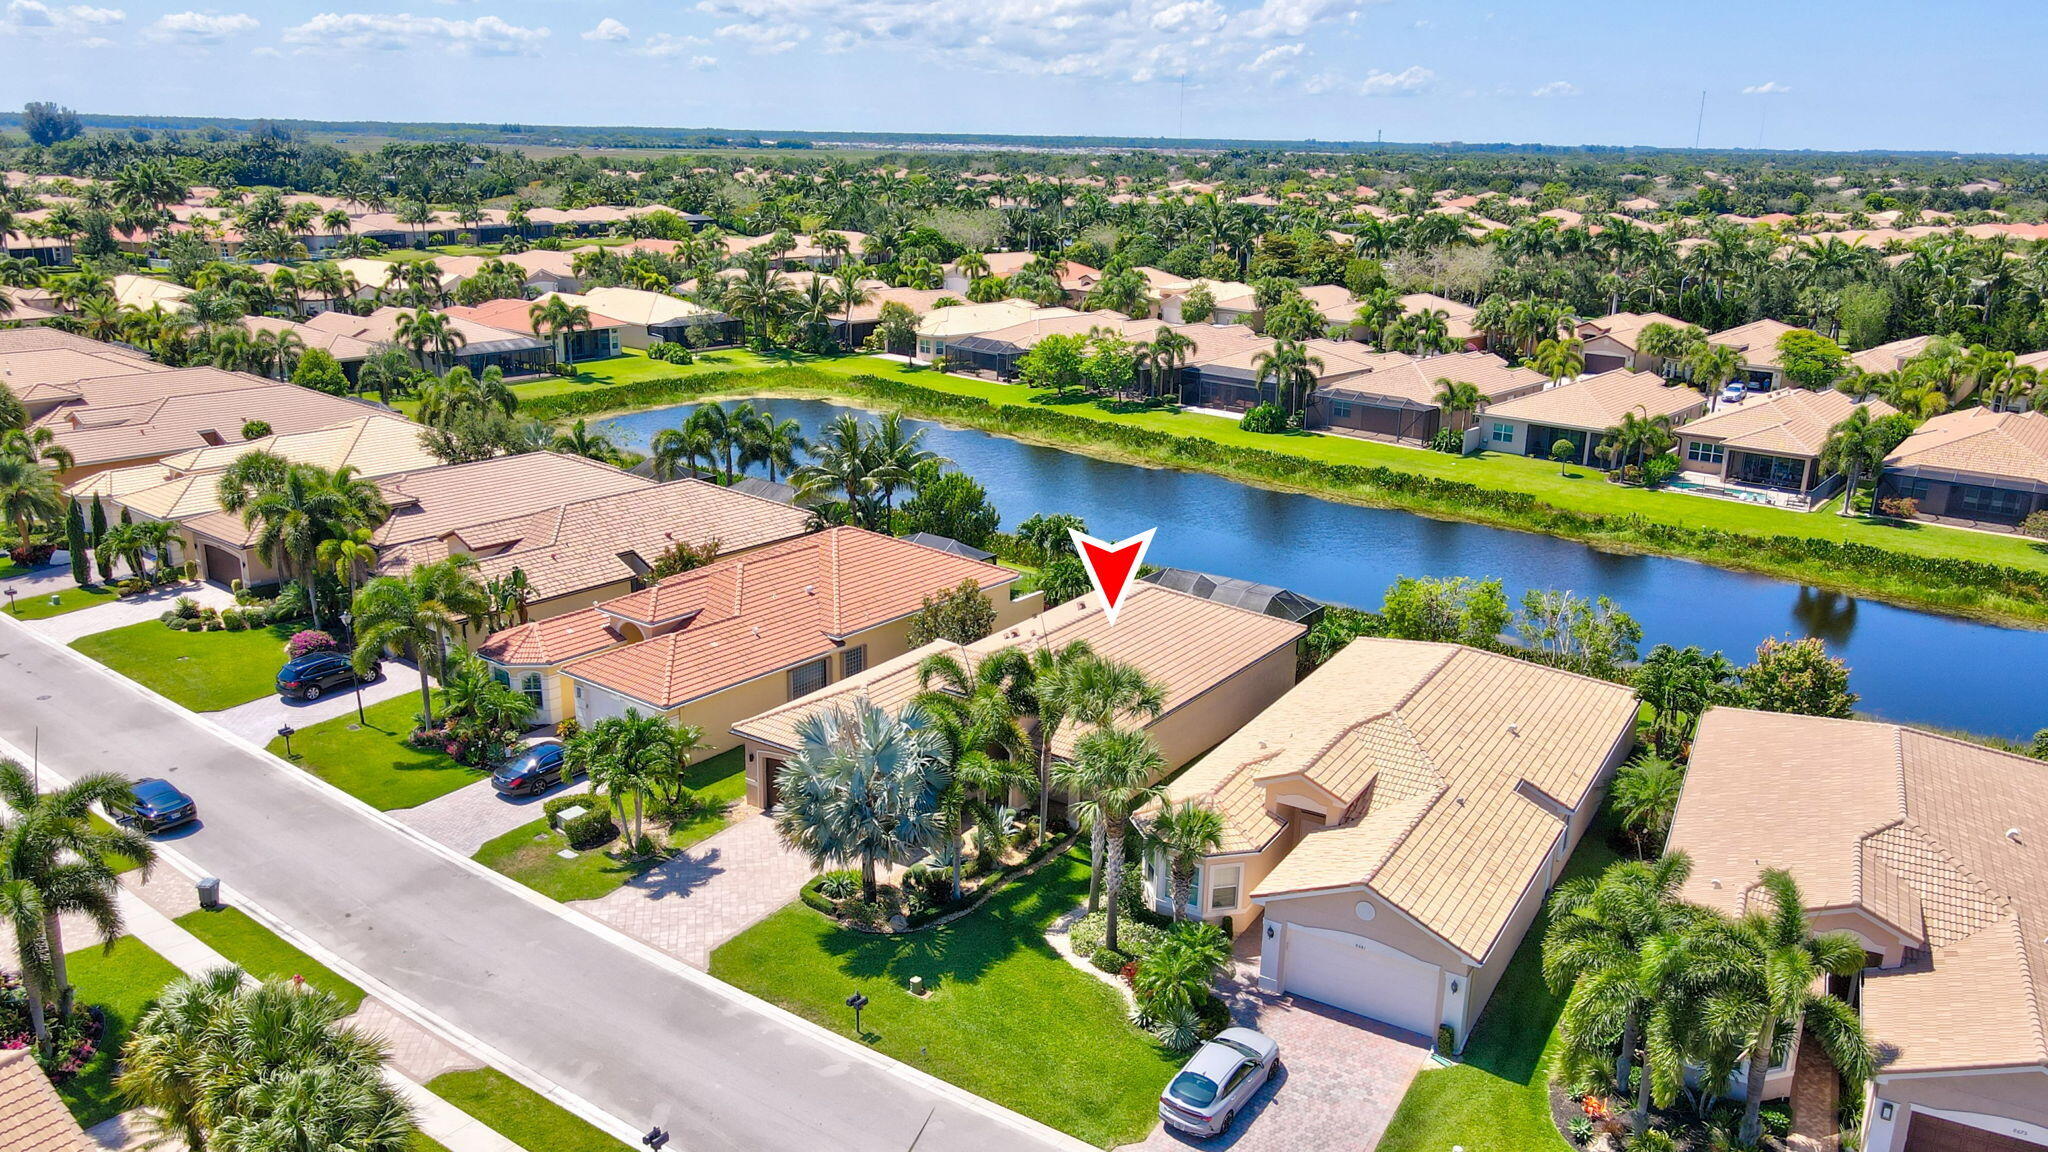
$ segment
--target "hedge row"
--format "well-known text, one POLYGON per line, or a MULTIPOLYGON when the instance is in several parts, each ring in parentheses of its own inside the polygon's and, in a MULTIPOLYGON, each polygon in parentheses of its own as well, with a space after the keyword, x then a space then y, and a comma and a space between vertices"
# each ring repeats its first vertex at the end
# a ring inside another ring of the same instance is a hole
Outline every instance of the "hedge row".
POLYGON ((1071 443, 1107 444, 1167 465, 1255 477, 1305 489, 1341 490, 1386 505, 1443 512, 1458 517, 1586 541, 1603 541, 1671 554, 1712 557, 1731 567, 1770 571, 1805 567, 1839 583, 1845 574, 1906 600, 1945 608, 1981 604, 1986 597, 2004 598, 2011 614, 2048 616, 2048 572, 1795 535, 1762 536, 1651 521, 1638 514, 1583 513, 1551 505, 1531 495, 1373 465, 1334 464, 1268 449, 1252 448, 1107 421, 1035 405, 997 405, 983 399, 874 376, 837 377, 800 366, 765 370, 729 370, 658 379, 542 398, 522 405, 522 414, 547 419, 691 401, 722 392, 789 389, 853 394, 882 405, 996 431, 1071 443))

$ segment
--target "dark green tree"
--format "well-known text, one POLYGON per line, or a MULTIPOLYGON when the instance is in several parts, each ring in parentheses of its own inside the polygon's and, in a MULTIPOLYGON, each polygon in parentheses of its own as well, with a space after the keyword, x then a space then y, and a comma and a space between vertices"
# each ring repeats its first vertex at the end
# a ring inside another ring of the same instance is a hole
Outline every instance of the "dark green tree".
POLYGON ((65 538, 71 573, 75 585, 84 586, 90 582, 86 538, 83 517, 78 501, 74 497, 68 501, 65 522, 65 538))

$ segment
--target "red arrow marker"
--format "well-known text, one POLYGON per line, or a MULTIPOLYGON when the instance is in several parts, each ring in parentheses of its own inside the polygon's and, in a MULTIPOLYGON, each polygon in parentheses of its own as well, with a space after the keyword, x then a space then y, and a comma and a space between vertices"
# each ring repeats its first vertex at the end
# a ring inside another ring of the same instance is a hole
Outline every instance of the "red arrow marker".
POLYGON ((1070 530, 1078 555, 1096 590, 1101 596, 1105 611, 1112 626, 1129 585, 1139 571, 1144 557, 1156 529, 1148 529, 1143 532, 1115 543, 1108 543, 1076 530, 1070 530))

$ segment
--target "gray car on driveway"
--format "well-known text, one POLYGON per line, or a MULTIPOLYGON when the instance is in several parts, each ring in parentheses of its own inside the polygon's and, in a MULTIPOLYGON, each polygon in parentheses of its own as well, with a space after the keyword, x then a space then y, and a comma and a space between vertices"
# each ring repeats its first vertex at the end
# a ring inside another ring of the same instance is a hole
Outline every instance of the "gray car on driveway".
POLYGON ((1278 1046, 1271 1038, 1251 1029, 1233 1026, 1201 1046, 1160 1096, 1159 1115, 1165 1123, 1184 1132, 1206 1137, 1222 1133, 1270 1076, 1277 1061, 1278 1046))

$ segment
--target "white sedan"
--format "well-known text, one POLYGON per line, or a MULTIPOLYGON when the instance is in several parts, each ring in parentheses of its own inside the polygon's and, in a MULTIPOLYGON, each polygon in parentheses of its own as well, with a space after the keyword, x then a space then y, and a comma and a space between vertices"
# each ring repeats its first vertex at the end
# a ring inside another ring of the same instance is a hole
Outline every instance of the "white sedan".
POLYGON ((1222 1134, 1269 1077, 1277 1061, 1277 1043, 1253 1029, 1234 1027, 1225 1030, 1199 1048, 1160 1096, 1159 1115, 1163 1121, 1175 1128, 1201 1137, 1222 1134))

